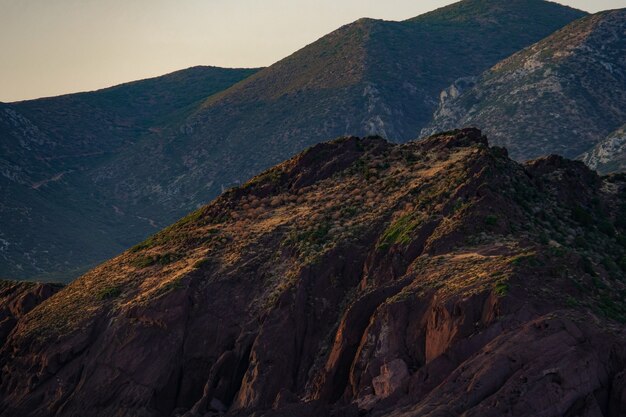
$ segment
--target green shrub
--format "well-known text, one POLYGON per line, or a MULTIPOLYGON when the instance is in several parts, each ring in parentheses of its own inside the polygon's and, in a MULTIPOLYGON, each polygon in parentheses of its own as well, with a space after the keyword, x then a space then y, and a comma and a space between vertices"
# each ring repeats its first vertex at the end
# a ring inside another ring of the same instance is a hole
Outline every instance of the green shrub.
POLYGON ((145 268, 154 265, 161 265, 163 266, 174 262, 180 259, 180 255, 173 253, 168 252, 164 254, 150 255, 143 255, 136 258, 130 263, 137 268, 145 268))
POLYGON ((194 268, 199 269, 208 265, 211 263, 211 259, 207 258, 203 258, 205 259, 201 259, 195 262, 193 266, 194 268))
POLYGON ((580 206, 576 206, 572 211, 572 218, 578 223, 584 226, 591 226, 593 223, 593 218, 589 212, 580 206))
POLYGON ((416 218, 415 214, 408 214, 401 217, 389 226, 381 237, 380 242, 377 246, 380 249, 385 250, 394 244, 408 244, 411 240, 411 234, 418 228, 421 223, 420 219, 416 218))
POLYGON ((593 265, 591 261, 586 257, 582 257, 580 263, 583 271, 588 274, 592 276, 596 276, 596 273, 593 267, 593 265))
POLYGON ((102 300, 116 298, 121 295, 122 291, 122 289, 118 286, 109 286, 111 287, 107 287, 100 289, 97 293, 97 299, 102 300))
POLYGON ((496 225, 498 222, 498 216, 494 215, 487 215, 485 218, 485 224, 492 226, 496 225))
POLYGON ((502 297, 506 296, 509 292, 510 288, 508 283, 503 281, 501 281, 496 283, 494 287, 494 291, 497 296, 502 297))
POLYGON ((618 264, 622 270, 622 271, 626 272, 626 255, 622 256, 618 263, 618 264))

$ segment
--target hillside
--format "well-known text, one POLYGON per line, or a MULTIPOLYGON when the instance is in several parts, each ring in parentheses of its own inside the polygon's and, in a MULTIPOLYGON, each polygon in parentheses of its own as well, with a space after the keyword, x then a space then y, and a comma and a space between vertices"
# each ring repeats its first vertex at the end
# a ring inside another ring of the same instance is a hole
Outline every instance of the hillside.
POLYGON ((480 132, 471 128, 397 146, 377 137, 349 137, 317 145, 228 192, 140 244, 82 276, 20 318, 15 329, 0 350, 0 416, 209 416, 221 411, 231 416, 378 416, 455 415, 478 416, 621 416, 626 410, 626 337, 623 324, 626 320, 626 177, 599 177, 582 163, 552 156, 521 165, 509 159, 504 148, 490 148, 480 132))
POLYGON ((121 85, 99 91, 0 105, 0 277, 65 279, 77 276, 89 266, 118 253, 157 229, 139 211, 127 212, 126 207, 112 199, 108 190, 99 188, 87 176, 90 170, 131 147, 145 136, 183 120, 196 105, 207 97, 228 87, 255 72, 255 70, 237 70, 208 67, 196 67, 159 77, 121 85))
MULTIPOLYGON (((512 53, 539 40, 585 13, 540 0, 466 0, 408 21, 396 22, 362 19, 343 27, 228 89, 207 99, 177 127, 150 135, 132 147, 86 172, 83 178, 104 196, 106 205, 114 205, 124 212, 140 213, 160 227, 209 201, 231 186, 240 184, 263 170, 328 137, 377 134, 399 142, 415 138, 435 109, 439 92, 457 78, 478 74, 512 53)), ((102 220, 110 222, 113 211, 102 220)))
POLYGON ((523 160, 554 153, 573 158, 588 151, 622 125, 626 120, 626 9, 601 13, 578 20, 551 36, 499 63, 479 77, 461 80, 444 91, 441 96, 441 103, 430 126, 421 133, 426 135, 458 126, 475 126, 483 129, 495 144, 506 146, 514 158, 523 160))
POLYGON ((597 144, 594 148, 580 157, 589 167, 596 170, 602 174, 607 174, 613 172, 626 172, 626 124, 619 129, 611 134, 605 139, 597 144))

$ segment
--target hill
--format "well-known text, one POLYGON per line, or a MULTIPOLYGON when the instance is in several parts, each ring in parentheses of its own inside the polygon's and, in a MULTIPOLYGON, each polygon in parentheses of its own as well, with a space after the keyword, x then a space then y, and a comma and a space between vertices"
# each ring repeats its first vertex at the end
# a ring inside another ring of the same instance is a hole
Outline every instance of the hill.
POLYGON ((622 415, 626 409, 626 337, 623 324, 626 320, 626 177, 599 177, 582 163, 551 156, 521 165, 509 159, 504 148, 491 148, 479 131, 468 129, 396 146, 378 137, 348 137, 315 146, 234 189, 133 248, 82 276, 21 317, 0 351, 0 416, 209 416, 222 411, 231 416, 413 416, 417 415, 528 416, 622 415))
POLYGON ((524 160, 552 153, 574 158, 591 149, 626 122, 626 39, 623 34, 626 23, 626 9, 604 12, 578 20, 549 37, 501 62, 477 78, 462 80, 442 93, 441 103, 430 126, 422 132, 423 135, 457 126, 475 126, 484 129, 495 144, 506 146, 514 158, 524 160))
MULTIPOLYGON (((91 211, 90 222, 80 224, 80 229, 103 238, 95 242, 82 242, 81 250, 94 252, 92 259, 103 259, 121 245, 139 242, 130 238, 163 226, 214 198, 227 188, 242 183, 263 170, 328 137, 377 134, 398 141, 412 139, 428 121, 436 106, 439 91, 458 78, 478 74, 512 53, 539 40, 585 13, 541 0, 465 0, 451 6, 402 22, 363 19, 347 25, 224 91, 209 97, 193 108, 185 118, 166 129, 153 131, 80 174, 79 196, 88 189, 90 199, 99 202, 91 211)), ((62 239, 65 228, 40 234, 37 229, 26 229, 33 240, 62 246, 76 254, 71 240, 62 239)), ((39 251, 31 263, 46 265, 49 256, 39 251)), ((69 269, 78 263, 67 259, 69 269)))
POLYGON ((126 152, 145 136, 183 120, 198 102, 252 74, 255 70, 237 70, 208 67, 196 67, 159 77, 121 85, 99 91, 0 105, 0 277, 63 279, 77 276, 89 266, 118 253, 157 229, 138 211, 133 212, 111 198, 109 190, 100 188, 88 178, 87 173, 120 152, 126 152))

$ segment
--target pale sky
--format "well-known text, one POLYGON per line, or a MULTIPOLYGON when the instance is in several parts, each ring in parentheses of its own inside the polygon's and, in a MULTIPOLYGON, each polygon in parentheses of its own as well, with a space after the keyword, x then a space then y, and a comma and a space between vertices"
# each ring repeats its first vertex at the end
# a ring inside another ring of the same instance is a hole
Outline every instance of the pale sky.
MULTIPOLYGON (((12 101, 95 89, 153 76, 196 65, 210 65, 228 67, 249 67, 268 66, 342 25, 363 17, 397 20, 403 20, 454 2, 449 0, 132 0, 0 0, 0 101, 12 101)), ((563 0, 559 3, 592 12, 626 6, 626 0, 563 0)))

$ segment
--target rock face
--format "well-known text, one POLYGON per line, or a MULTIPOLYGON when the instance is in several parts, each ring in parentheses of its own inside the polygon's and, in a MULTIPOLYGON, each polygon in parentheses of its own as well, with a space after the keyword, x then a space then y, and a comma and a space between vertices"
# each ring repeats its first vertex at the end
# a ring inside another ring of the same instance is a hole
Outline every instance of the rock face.
MULTIPOLYGON (((476 78, 462 80, 441 93, 439 107, 430 126, 421 132, 425 135, 459 126, 475 126, 484 130, 495 145, 506 146, 514 159, 526 160, 553 153, 574 158, 589 150, 626 122, 626 9, 604 12, 578 20, 547 38, 506 59, 476 78)), ((607 142, 594 152, 601 154, 613 145, 607 142)))
POLYGON ((3 344, 18 321, 25 315, 42 302, 63 288, 59 285, 51 284, 43 284, 24 282, 13 282, 0 280, 0 344, 3 344))
POLYGON ((598 171, 599 173, 604 174, 626 171, 626 124, 615 132, 611 134, 604 140, 599 143, 590 151, 582 155, 580 159, 593 169, 598 171))
POLYGON ((363 19, 341 28, 262 71, 197 68, 157 79, 98 92, 0 106, 0 145, 11 144, 0 159, 0 190, 4 204, 0 210, 0 276, 8 278, 73 278, 91 267, 131 246, 216 197, 226 188, 242 182, 316 143, 338 136, 378 134, 396 140, 414 139, 436 108, 438 92, 460 77, 480 74, 498 61, 554 32, 586 13, 541 0, 466 0, 402 23, 363 19), (21 127, 3 127, 4 110, 17 115, 21 127), (29 132, 25 139, 20 132, 29 132))
POLYGON ((504 148, 490 148, 480 132, 469 128, 398 146, 377 137, 349 137, 316 146, 254 178, 116 258, 92 270, 19 318, 0 351, 0 416, 209 416, 221 413, 232 416, 443 416, 623 416, 626 411, 625 373, 626 269, 626 180, 620 176, 599 177, 583 164, 554 156, 521 165, 509 159, 504 148))

